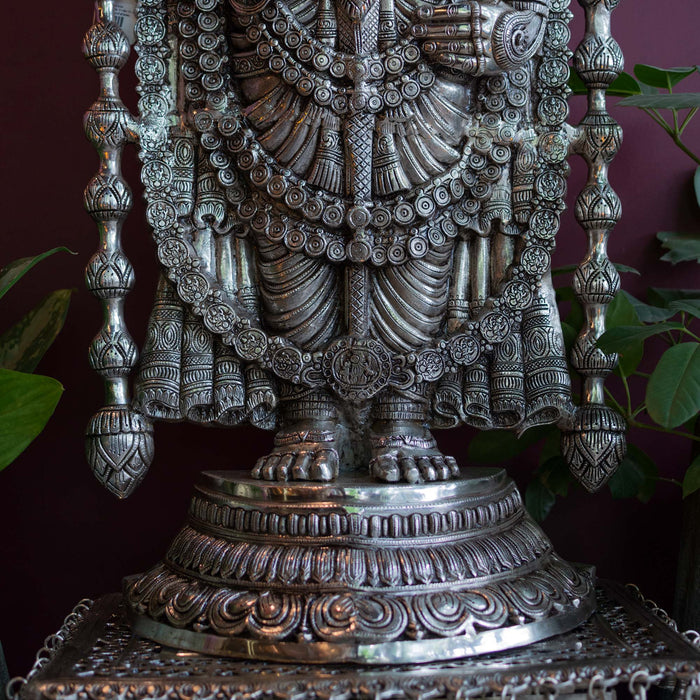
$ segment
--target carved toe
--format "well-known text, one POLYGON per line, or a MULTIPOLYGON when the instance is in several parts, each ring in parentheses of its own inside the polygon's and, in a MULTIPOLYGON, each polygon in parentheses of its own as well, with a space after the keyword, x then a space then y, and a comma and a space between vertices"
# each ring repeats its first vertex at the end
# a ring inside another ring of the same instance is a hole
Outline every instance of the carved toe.
POLYGON ((412 457, 403 457, 398 461, 403 475, 403 480, 409 483, 419 483, 423 480, 415 459, 412 457))
POLYGON ((388 454, 382 454, 370 460, 370 475, 380 480, 388 482, 397 482, 401 480, 401 472, 398 465, 396 456, 388 454))
POLYGON ((318 452, 311 466, 310 473, 310 478, 315 481, 331 481, 338 477, 339 463, 338 453, 333 449, 325 449, 318 452))
POLYGON ((437 473, 435 468, 432 463, 431 459, 427 456, 417 457, 416 463, 423 480, 428 481, 435 481, 437 478, 437 473))
POLYGON ((437 480, 446 480, 450 478, 450 470, 446 463, 446 458, 441 455, 432 458, 432 463, 437 475, 437 480))
POLYGON ((308 480, 310 477, 310 466, 313 460, 313 453, 306 451, 300 451, 296 456, 295 462, 292 471, 292 476, 294 480, 308 480))
POLYGON ((455 477, 459 476, 460 472, 459 467, 455 458, 451 456, 445 456, 444 458, 447 466, 450 471, 450 476, 455 477))
POLYGON ((291 475, 291 468, 295 461, 295 455, 292 453, 285 453, 287 454, 282 454, 275 469, 275 473, 277 481, 286 481, 291 475))
POLYGON ((277 454, 272 454, 267 457, 261 471, 262 471, 262 479, 272 481, 277 479, 277 474, 276 469, 281 457, 277 454))

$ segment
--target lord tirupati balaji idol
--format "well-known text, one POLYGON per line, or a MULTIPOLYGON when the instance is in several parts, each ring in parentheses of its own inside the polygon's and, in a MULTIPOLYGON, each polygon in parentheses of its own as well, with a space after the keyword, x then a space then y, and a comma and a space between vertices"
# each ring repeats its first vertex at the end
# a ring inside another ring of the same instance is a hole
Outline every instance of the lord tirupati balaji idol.
POLYGON ((463 656, 526 643, 574 627, 593 611, 591 574, 563 562, 525 511, 514 485, 501 470, 462 469, 439 450, 430 429, 458 426, 522 431, 553 422, 562 428, 562 450, 573 472, 590 491, 604 484, 624 455, 624 421, 603 403, 603 381, 617 360, 595 347, 620 278, 605 254, 608 234, 619 217, 619 202, 607 182, 607 168, 619 146, 620 130, 605 110, 605 90, 622 68, 622 54, 608 31, 614 0, 583 0, 588 30, 573 60, 589 91, 589 111, 579 128, 567 125, 569 0, 431 2, 421 0, 139 0, 136 25, 140 117, 132 118, 118 99, 116 75, 127 59, 130 42, 113 20, 111 0, 99 1, 97 21, 85 38, 85 55, 101 76, 103 94, 86 116, 86 131, 101 154, 101 169, 86 189, 86 205, 101 229, 102 247, 87 267, 88 286, 104 300, 108 322, 91 346, 91 363, 107 380, 108 400, 88 428, 88 457, 98 478, 118 496, 128 495, 141 480, 153 455, 151 420, 185 420, 228 427, 246 422, 275 431, 274 450, 259 459, 248 476, 230 472, 207 473, 195 492, 187 522, 161 564, 125 585, 137 632, 175 646, 230 655, 313 660, 409 661, 463 656), (137 356, 120 311, 134 274, 120 247, 120 229, 131 199, 118 167, 122 146, 138 141, 147 205, 162 271, 131 401, 127 379, 137 356), (549 268, 573 151, 589 162, 590 179, 577 201, 575 214, 590 238, 588 255, 575 274, 575 287, 588 321, 573 347, 572 364, 583 377, 583 405, 575 407, 549 268))

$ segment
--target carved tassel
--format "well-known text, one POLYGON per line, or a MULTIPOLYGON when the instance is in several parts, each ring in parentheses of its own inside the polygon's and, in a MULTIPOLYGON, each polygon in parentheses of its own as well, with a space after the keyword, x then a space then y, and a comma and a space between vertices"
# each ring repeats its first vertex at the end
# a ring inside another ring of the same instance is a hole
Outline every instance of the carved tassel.
POLYGON ((322 43, 335 49, 338 31, 336 18, 332 0, 320 0, 318 8, 316 31, 316 38, 322 43))
POLYGON ((527 224, 532 212, 532 201, 534 189, 534 171, 537 155, 534 139, 531 135, 529 138, 525 139, 518 149, 514 164, 513 179, 513 208, 515 220, 520 224, 527 224))
POLYGON ((374 146, 373 189, 376 194, 383 195, 388 195, 410 188, 410 183, 404 171, 391 128, 391 124, 386 119, 377 124, 377 132, 375 136, 374 146))
POLYGON ((340 131, 340 121, 336 118, 326 118, 321 129, 319 144, 308 179, 309 183, 324 190, 341 195, 344 191, 344 162, 343 149, 340 131))
POLYGON ((197 193, 193 219, 197 228, 201 230, 212 228, 218 233, 223 233, 231 229, 231 224, 227 215, 227 207, 225 197, 209 164, 206 154, 202 153, 199 160, 199 172, 197 180, 197 193))
POLYGON ((488 230, 494 221, 501 221, 501 229, 510 223, 512 215, 511 204, 511 196, 510 173, 504 168, 500 178, 494 186, 491 197, 483 203, 482 214, 482 223, 484 230, 488 230))
POLYGON ((393 46, 397 40, 397 35, 394 3, 393 0, 380 0, 379 17, 378 44, 379 51, 383 51, 393 46))
POLYGON ((182 130, 174 133, 174 160, 172 189, 173 193, 173 200, 178 209, 178 214, 182 216, 189 215, 192 211, 194 204, 194 179, 196 156, 196 147, 194 134, 182 128, 182 130))

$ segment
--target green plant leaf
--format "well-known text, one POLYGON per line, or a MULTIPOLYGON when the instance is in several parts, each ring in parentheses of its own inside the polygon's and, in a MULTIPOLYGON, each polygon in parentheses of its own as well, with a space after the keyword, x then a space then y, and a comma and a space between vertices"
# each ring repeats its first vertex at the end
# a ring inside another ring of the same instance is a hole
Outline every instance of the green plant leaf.
POLYGON ((649 501, 653 495, 657 485, 659 476, 659 469, 653 459, 634 444, 628 445, 628 453, 641 470, 644 476, 644 480, 636 496, 640 501, 645 503, 649 501))
POLYGON ((666 320, 673 316, 675 312, 665 307, 658 307, 645 303, 623 290, 621 290, 619 294, 626 296, 635 309, 639 320, 644 323, 655 323, 666 320))
POLYGON ((618 293, 608 307, 606 314, 606 328, 612 328, 620 326, 641 325, 640 319, 634 306, 628 297, 624 294, 618 293))
POLYGON ((687 289, 661 288, 649 288, 647 294, 650 303, 656 306, 663 307, 668 307, 672 301, 686 299, 700 299, 700 289, 695 290, 687 289))
POLYGON ((618 104, 624 106, 630 106, 639 108, 654 109, 665 109, 674 110, 689 109, 700 107, 700 93, 675 93, 671 94, 635 95, 621 99, 618 104))
POLYGON ((612 496, 616 499, 636 497, 643 502, 647 502, 652 496, 657 484, 659 471, 654 461, 642 450, 631 443, 625 458, 608 483, 612 496))
POLYGON ((623 273, 631 273, 636 275, 641 276, 641 272, 635 268, 621 263, 612 263, 617 271, 623 273))
POLYGON ((696 318, 700 318, 700 299, 690 299, 688 300, 678 300, 674 301, 669 304, 669 309, 678 312, 678 311, 687 313, 696 318))
POLYGON ((572 349, 576 339, 579 333, 579 329, 575 328, 575 327, 567 322, 563 321, 562 320, 561 325, 564 343, 567 355, 568 356, 572 349))
POLYGON ((71 290, 58 290, 51 293, 17 323, 0 337, 0 367, 23 372, 33 372, 40 360, 51 345, 63 326, 70 303, 71 290))
POLYGON ((668 429, 673 429, 696 415, 700 409, 700 343, 688 342, 672 346, 662 355, 647 384, 646 397, 647 412, 656 423, 668 429))
POLYGON ((470 461, 486 464, 498 464, 509 461, 521 454, 525 449, 543 439, 551 429, 551 426, 537 426, 529 429, 518 438, 516 434, 507 430, 500 430, 480 431, 470 442, 468 449, 468 457, 470 461))
POLYGON ((578 265, 576 264, 569 264, 571 265, 559 266, 551 269, 551 273, 552 277, 554 277, 572 273, 577 269, 578 265))
MULTIPOLYGON (((610 329, 620 327, 641 326, 641 322, 634 306, 625 294, 618 293, 610 304, 606 313, 606 328, 610 329)), ((616 371, 626 376, 630 376, 638 367, 643 357, 644 347, 643 342, 627 348, 625 352, 620 354, 616 371)))
POLYGON ((576 70, 571 69, 569 75, 568 86, 574 95, 587 95, 587 89, 582 79, 578 74, 576 70))
POLYGON ((700 206, 700 165, 695 171, 693 180, 694 184, 694 189, 698 206, 700 206))
POLYGON ((651 325, 641 326, 619 326, 606 331, 597 342, 597 346, 606 353, 616 352, 622 354, 634 352, 648 338, 665 332, 671 330, 676 330, 683 327, 682 323, 668 321, 651 325))
POLYGON ((0 368, 0 395, 3 399, 0 403, 0 471, 9 465, 36 437, 43 429, 46 423, 53 413, 63 391, 62 385, 54 379, 41 375, 29 374, 0 368))
POLYGON ((556 298, 557 302, 570 302, 570 307, 569 311, 563 320, 574 328, 578 334, 585 321, 585 315, 582 307, 570 285, 556 289, 556 298))
POLYGON ((65 247, 57 247, 33 257, 29 257, 16 260, 12 262, 0 270, 0 298, 2 298, 12 286, 37 264, 48 257, 58 252, 67 252, 71 254, 75 254, 74 252, 65 247))
POLYGON ((685 498, 696 491, 700 490, 700 454, 693 461, 686 471, 682 484, 683 494, 683 498, 685 498))
POLYGON ((695 232, 691 233, 671 232, 663 231, 657 233, 657 239, 662 242, 662 247, 668 251, 661 258, 661 260, 675 264, 679 262, 693 261, 700 262, 700 233, 695 232))
POLYGON ((643 93, 643 88, 635 78, 631 75, 629 73, 623 72, 618 77, 610 86, 607 92, 608 95, 615 96, 620 96, 624 97, 643 93))
POLYGON ((665 69, 644 64, 639 64, 634 66, 634 73, 636 77, 641 83, 654 87, 664 89, 670 89, 687 77, 696 72, 696 66, 671 68, 665 69))
POLYGON ((638 493, 644 480, 644 476, 641 470, 633 459, 627 455, 620 464, 608 483, 611 494, 614 499, 634 498, 638 493))
POLYGON ((527 485, 525 496, 525 506, 530 515, 538 522, 542 522, 550 512, 556 501, 556 496, 540 479, 536 478, 527 485))
MULTIPOLYGON (((550 457, 544 461, 538 472, 540 479, 550 491, 556 495, 565 497, 568 493, 568 490, 572 480, 568 466, 563 456, 559 453, 550 457)), ((557 449, 560 436, 557 433, 557 449)))

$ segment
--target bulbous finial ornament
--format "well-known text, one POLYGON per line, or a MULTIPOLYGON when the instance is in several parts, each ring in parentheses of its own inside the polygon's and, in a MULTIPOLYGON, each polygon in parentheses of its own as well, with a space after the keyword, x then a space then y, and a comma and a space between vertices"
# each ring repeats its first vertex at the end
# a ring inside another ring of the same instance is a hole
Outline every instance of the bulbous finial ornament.
POLYGON ((86 33, 83 43, 83 54, 90 64, 95 70, 108 69, 119 70, 126 64, 130 51, 130 44, 126 35, 118 25, 113 22, 96 23, 86 33))
POLYGON ((588 491, 594 492, 600 489, 614 473, 626 455, 626 422, 614 409, 602 405, 588 404, 578 408, 570 425, 562 432, 562 453, 568 464, 571 472, 588 491))
POLYGON ((143 479, 152 461, 154 452, 153 429, 151 422, 142 415, 125 406, 111 406, 100 409, 90 420, 86 433, 86 456, 96 478, 106 489, 121 499, 127 498, 133 492, 143 479))

